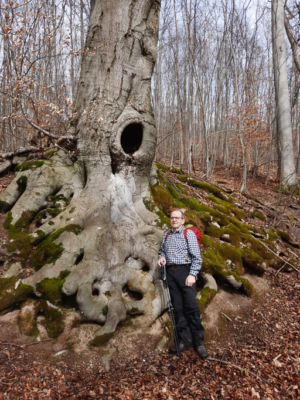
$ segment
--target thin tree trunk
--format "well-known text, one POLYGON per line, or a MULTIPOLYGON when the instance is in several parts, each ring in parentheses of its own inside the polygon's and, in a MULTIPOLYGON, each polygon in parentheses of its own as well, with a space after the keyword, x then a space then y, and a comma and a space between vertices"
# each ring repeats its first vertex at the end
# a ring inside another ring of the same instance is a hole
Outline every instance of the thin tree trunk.
POLYGON ((286 62, 286 54, 284 32, 284 15, 283 0, 272 0, 272 32, 273 54, 273 61, 275 90, 276 110, 277 132, 280 156, 280 183, 284 189, 297 184, 297 179, 295 167, 293 147, 292 135, 290 98, 288 88, 288 82, 286 62))

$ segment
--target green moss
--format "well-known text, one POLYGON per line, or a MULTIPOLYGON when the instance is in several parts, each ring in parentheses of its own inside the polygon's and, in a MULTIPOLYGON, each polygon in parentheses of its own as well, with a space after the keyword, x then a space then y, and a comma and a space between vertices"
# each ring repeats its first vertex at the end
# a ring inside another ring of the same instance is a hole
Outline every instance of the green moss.
POLYGON ((93 347, 98 347, 103 345, 107 343, 113 335, 113 333, 105 333, 107 334, 100 335, 95 337, 90 343, 90 345, 95 346, 93 347))
POLYGON ((25 300, 29 296, 33 294, 33 287, 22 283, 18 283, 16 277, 9 278, 4 278, 0 279, 0 311, 7 310, 11 309, 17 306, 25 300))
POLYGON ((176 184, 175 187, 169 182, 168 181, 167 186, 166 184, 168 190, 173 198, 178 200, 181 197, 179 192, 177 190, 176 184))
POLYGON ((219 188, 206 182, 201 182, 194 179, 188 178, 184 175, 181 175, 177 177, 183 182, 185 182, 194 187, 205 190, 206 192, 211 193, 217 197, 223 200, 228 201, 228 198, 224 192, 219 188))
POLYGON ((203 314, 204 312, 204 311, 207 306, 214 297, 216 295, 216 291, 207 287, 204 287, 200 292, 201 297, 197 299, 198 304, 200 309, 203 314))
POLYGON ((63 194, 59 194, 57 195, 51 195, 47 196, 46 200, 51 203, 52 203, 54 207, 60 207, 60 204, 57 204, 58 202, 61 203, 61 202, 65 203, 66 206, 68 202, 68 200, 63 194))
POLYGON ((184 188, 180 183, 176 183, 176 186, 183 195, 185 193, 185 189, 184 188))
POLYGON ((27 181, 28 181, 27 177, 22 175, 22 176, 19 177, 16 182, 17 184, 19 193, 22 194, 25 190, 27 186, 27 181))
POLYGON ((168 167, 162 164, 158 163, 156 163, 156 167, 160 170, 162 170, 164 172, 168 172, 170 169, 170 167, 168 167))
POLYGON ((247 247, 250 248, 261 257, 265 260, 272 260, 274 257, 273 253, 267 250, 267 248, 258 240, 249 234, 240 234, 243 239, 244 243, 246 243, 247 247))
POLYGON ((208 235, 216 238, 220 238, 221 237, 223 233, 223 229, 222 229, 218 227, 213 224, 210 224, 207 228, 206 226, 205 233, 208 235))
POLYGON ((79 234, 82 230, 80 226, 72 224, 59 229, 44 239, 38 246, 33 253, 30 264, 32 268, 36 270, 40 269, 43 265, 48 264, 54 263, 60 256, 63 251, 61 244, 56 244, 55 242, 63 232, 67 231, 72 232, 79 234))
POLYGON ((14 253, 14 257, 20 261, 23 266, 25 266, 29 256, 31 252, 32 245, 36 239, 33 238, 28 232, 29 225, 33 217, 34 213, 28 210, 28 211, 22 213, 22 216, 18 220, 14 226, 12 223, 12 215, 10 211, 3 225, 8 231, 8 235, 11 240, 10 241, 7 246, 8 252, 14 253))
POLYGON ((171 208, 174 207, 174 201, 172 196, 168 190, 162 186, 160 185, 156 185, 151 188, 151 191, 153 199, 158 206, 165 214, 169 214, 171 208))
POLYGON ((28 210, 23 212, 22 213, 21 217, 17 220, 15 224, 15 228, 19 230, 27 230, 34 217, 35 213, 35 212, 28 210))
POLYGON ((251 228, 251 226, 247 224, 241 222, 237 219, 234 217, 229 217, 229 221, 234 225, 238 227, 240 232, 243 233, 248 233, 251 228))
POLYGON ((252 218, 257 218, 263 221, 266 221, 266 219, 265 215, 261 212, 256 210, 257 211, 255 211, 249 214, 251 215, 248 215, 252 218))
POLYGON ((44 315, 45 316, 45 320, 43 321, 43 325, 44 325, 50 338, 55 338, 59 336, 63 331, 64 327, 63 318, 63 314, 61 310, 57 307, 53 305, 49 302, 48 301, 44 301, 41 305, 41 311, 44 315))
POLYGON ((35 220, 37 226, 41 226, 43 222, 43 219, 45 219, 49 217, 53 218, 58 215, 61 211, 61 209, 59 208, 48 208, 43 210, 42 210, 36 215, 35 220))
POLYGON ((253 295, 254 291, 254 287, 252 283, 247 279, 240 277, 239 278, 239 279, 242 283, 242 287, 244 294, 250 297, 253 295))
POLYGON ((203 205, 200 204, 196 199, 192 198, 182 198, 182 200, 181 200, 183 204, 193 210, 200 211, 202 211, 204 209, 203 205))
POLYGON ((62 287, 65 281, 64 279, 50 278, 45 278, 45 279, 41 281, 36 285, 36 289, 41 293, 43 299, 48 300, 52 303, 55 304, 61 304, 62 300, 62 287))
POLYGON ((75 211, 75 207, 72 207, 69 211, 69 213, 73 213, 75 211))
POLYGON ((52 149, 50 150, 46 152, 45 151, 45 155, 47 158, 51 158, 57 151, 57 149, 52 149))
POLYGON ((218 243, 214 246, 216 246, 217 250, 221 256, 225 261, 229 259, 230 260, 234 263, 236 267, 236 271, 240 274, 244 272, 244 271, 242 267, 243 266, 242 259, 242 254, 241 250, 230 245, 225 243, 218 243))
POLYGON ((6 213, 11 207, 12 206, 8 203, 4 201, 0 200, 0 213, 6 213))
POLYGON ((238 227, 230 223, 224 230, 224 234, 228 234, 230 242, 233 246, 238 247, 240 246, 240 242, 242 242, 241 234, 238 227))
POLYGON ((289 243, 291 242, 291 238, 289 234, 286 232, 279 230, 277 230, 277 232, 279 236, 284 242, 289 243))
POLYGON ((242 254, 242 258, 243 264, 245 268, 249 269, 259 275, 263 275, 265 271, 264 260, 261 256, 251 249, 249 248, 244 248, 241 250, 242 254))
POLYGON ((212 201, 218 205, 221 205, 224 210, 228 213, 230 212, 232 208, 232 204, 226 201, 215 196, 212 193, 208 195, 208 199, 212 201))
POLYGON ((203 245, 206 249, 214 248, 215 245, 213 241, 208 235, 204 234, 202 237, 202 241, 201 241, 203 245))
POLYGON ((178 168, 172 167, 170 169, 171 172, 182 175, 183 174, 184 174, 183 170, 178 168))
POLYGON ((17 171, 24 171, 30 169, 35 169, 40 167, 46 162, 41 160, 37 160, 35 161, 26 161, 19 165, 14 169, 17 171))

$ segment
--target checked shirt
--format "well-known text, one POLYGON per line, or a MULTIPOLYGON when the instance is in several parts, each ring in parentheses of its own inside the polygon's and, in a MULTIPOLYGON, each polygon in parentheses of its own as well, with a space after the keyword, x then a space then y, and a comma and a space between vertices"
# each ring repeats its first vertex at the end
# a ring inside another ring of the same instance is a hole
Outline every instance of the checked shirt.
POLYGON ((186 264, 191 264, 190 271, 190 275, 196 276, 199 272, 201 268, 202 264, 202 260, 200 250, 198 245, 197 238, 194 232, 188 229, 187 231, 186 240, 184 234, 185 227, 183 225, 178 231, 174 232, 170 230, 164 233, 161 245, 159 252, 159 258, 165 257, 167 265, 173 264, 177 265, 186 264), (166 238, 167 233, 169 233, 167 239, 166 238))

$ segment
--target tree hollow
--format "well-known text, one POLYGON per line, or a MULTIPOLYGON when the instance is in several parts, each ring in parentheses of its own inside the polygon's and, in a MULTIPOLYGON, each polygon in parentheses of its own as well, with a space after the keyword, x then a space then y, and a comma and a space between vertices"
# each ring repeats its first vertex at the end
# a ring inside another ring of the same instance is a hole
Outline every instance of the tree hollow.
POLYGON ((121 135, 121 145, 124 152, 128 154, 132 154, 136 152, 140 147, 142 143, 143 137, 143 127, 142 123, 133 123, 126 126, 121 135))

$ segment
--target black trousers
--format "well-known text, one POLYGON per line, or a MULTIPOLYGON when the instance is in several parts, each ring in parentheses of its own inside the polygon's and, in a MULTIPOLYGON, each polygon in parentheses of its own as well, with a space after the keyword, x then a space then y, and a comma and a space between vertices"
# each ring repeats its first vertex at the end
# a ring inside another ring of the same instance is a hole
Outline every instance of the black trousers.
POLYGON ((196 298, 196 289, 194 284, 192 287, 185 286, 185 282, 190 270, 190 266, 184 266, 180 267, 167 267, 167 281, 174 310, 178 337, 180 342, 187 344, 192 344, 196 346, 202 345, 204 341, 204 329, 201 320, 201 315, 196 298))

